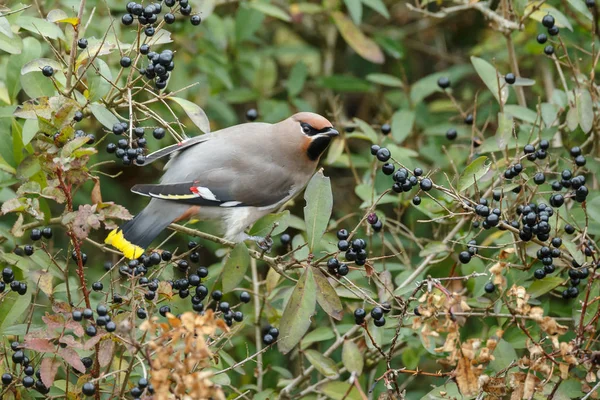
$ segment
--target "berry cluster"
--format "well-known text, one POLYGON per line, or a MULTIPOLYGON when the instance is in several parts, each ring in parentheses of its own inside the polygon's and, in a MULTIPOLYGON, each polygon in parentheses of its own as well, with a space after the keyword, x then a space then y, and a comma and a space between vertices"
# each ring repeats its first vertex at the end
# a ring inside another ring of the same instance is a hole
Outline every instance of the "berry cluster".
MULTIPOLYGON (((43 394, 47 394, 49 390, 43 383, 41 380, 41 372, 35 370, 31 364, 31 360, 26 356, 24 351, 21 348, 20 343, 13 341, 10 346, 12 351, 13 351, 12 360, 14 364, 22 366, 22 371, 25 376, 22 379, 21 383, 26 388, 30 388, 35 387, 36 390, 43 394), (37 377, 37 380, 33 377, 37 377)), ((9 372, 2 374, 1 378, 3 385, 8 385, 12 383, 14 378, 15 377, 9 372)))
MULTIPOLYGON (((421 168, 415 168, 411 174, 407 169, 401 168, 396 171, 394 164, 386 162, 391 158, 391 152, 387 148, 376 145, 371 145, 371 154, 377 157, 378 160, 385 163, 382 167, 382 172, 386 175, 391 175, 395 183, 392 185, 392 189, 395 193, 410 192, 415 186, 419 185, 420 189, 424 191, 430 191, 433 187, 433 182, 428 178, 421 178, 424 172, 421 168)), ((375 231, 378 231, 377 226, 377 216, 373 214, 373 222, 369 221, 373 227, 375 231)), ((417 194, 412 201, 415 206, 421 204, 421 199, 417 194)))
MULTIPOLYGON (((91 323, 85 327, 85 331, 86 335, 92 337, 96 336, 98 332, 96 327, 100 326, 105 328, 107 332, 114 332, 116 329, 116 323, 114 322, 109 314, 109 310, 107 306, 102 304, 99 304, 96 309, 97 316, 95 319, 94 324, 91 323)), ((73 310, 72 315, 73 321, 80 322, 84 320, 92 320, 94 317, 94 313, 92 309, 86 308, 82 310, 73 310)))
MULTIPOLYGON (((349 237, 349 232, 345 229, 341 229, 337 232, 338 244, 337 246, 340 251, 345 251, 345 257, 346 261, 355 262, 356 265, 361 266, 365 264, 368 256, 366 249, 367 245, 366 241, 361 238, 355 238, 350 244, 349 237)), ((328 271, 342 276, 348 274, 348 267, 344 264, 340 264, 336 258, 328 260, 328 271)))
MULTIPOLYGON (((548 14, 543 17, 542 21, 542 25, 547 28, 547 31, 550 36, 555 36, 559 34, 559 28, 555 24, 555 20, 553 16, 548 14)), ((545 33, 540 33, 537 37, 537 42, 540 44, 544 44, 548 41, 548 37, 545 33)), ((546 45, 544 49, 544 53, 549 56, 554 55, 554 47, 551 45, 546 45)))
POLYGON ((380 232, 383 226, 383 224, 376 214, 374 213, 370 213, 367 217, 367 221, 372 227, 375 232, 380 232))
MULTIPOLYGON (((384 315, 391 311, 391 306, 387 303, 382 303, 381 307, 377 306, 372 309, 370 314, 373 319, 374 326, 380 327, 384 326, 386 322, 384 315)), ((355 323, 358 325, 362 325, 365 323, 365 319, 367 315, 365 310, 362 308, 357 308, 354 312, 355 323)))
POLYGON ((26 295, 28 286, 26 282, 21 282, 15 279, 14 270, 10 267, 5 267, 2 271, 2 281, 0 281, 0 293, 4 292, 6 288, 6 284, 8 284, 13 292, 17 292, 21 296, 26 295))
POLYGON ((154 389, 151 383, 149 383, 148 379, 144 378, 140 378, 137 383, 137 385, 133 387, 130 391, 130 395, 135 399, 143 398, 142 397, 143 394, 144 396, 144 391, 147 390, 148 394, 152 395, 153 393, 154 395, 154 389))
MULTIPOLYGON (((121 122, 113 124, 112 133, 117 136, 121 136, 117 143, 108 143, 106 150, 109 154, 114 154, 117 158, 122 160, 123 165, 131 165, 133 161, 137 165, 144 165, 146 158, 144 152, 147 142, 145 136, 145 129, 142 127, 136 127, 131 130, 137 139, 131 141, 131 144, 127 137, 129 126, 130 125, 126 122, 121 122)), ((165 134, 165 130, 161 127, 153 129, 153 136, 157 139, 162 139, 165 134)))
POLYGON ((277 328, 270 325, 268 325, 262 330, 263 338, 263 342, 265 345, 269 345, 275 342, 277 339, 279 335, 279 331, 277 328))
POLYGON ((168 49, 162 51, 160 54, 150 50, 147 44, 140 45, 140 54, 146 54, 150 64, 145 68, 140 69, 139 72, 148 79, 154 79, 154 84, 156 88, 160 90, 166 88, 169 77, 169 72, 173 71, 175 65, 173 60, 174 52, 168 49))
MULTIPOLYGON (((127 14, 123 15, 121 20, 123 24, 127 26, 132 24, 137 17, 140 25, 145 26, 144 33, 149 37, 155 35, 155 29, 153 25, 157 22, 159 14, 163 11, 161 2, 150 4, 146 6, 142 4, 134 2, 129 2, 126 6, 127 14)), ((163 17, 166 24, 170 24, 174 23, 176 19, 175 14, 177 12, 184 16, 190 16, 192 12, 192 8, 188 0, 180 0, 176 2, 175 0, 165 0, 164 5, 170 8, 169 12, 165 13, 163 17)), ((201 18, 197 15, 192 15, 190 19, 191 24, 196 26, 201 23, 201 18)))

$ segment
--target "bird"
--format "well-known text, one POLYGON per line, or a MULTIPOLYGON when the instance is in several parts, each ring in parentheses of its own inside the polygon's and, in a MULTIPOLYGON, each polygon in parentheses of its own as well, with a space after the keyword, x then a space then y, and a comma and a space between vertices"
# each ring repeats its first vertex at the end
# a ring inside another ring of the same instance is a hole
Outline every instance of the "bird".
POLYGON ((315 172, 319 159, 331 142, 339 133, 325 117, 312 112, 299 112, 284 120, 274 124, 258 122, 244 123, 187 139, 149 154, 144 166, 164 157, 171 156, 164 168, 164 172, 158 184, 136 184, 130 189, 133 193, 152 198, 147 206, 133 218, 107 235, 105 243, 118 249, 129 259, 138 259, 154 239, 171 223, 191 219, 220 221, 225 239, 237 243, 253 239, 263 250, 270 250, 271 243, 263 238, 246 234, 245 230, 262 217, 276 210, 303 190, 315 172))

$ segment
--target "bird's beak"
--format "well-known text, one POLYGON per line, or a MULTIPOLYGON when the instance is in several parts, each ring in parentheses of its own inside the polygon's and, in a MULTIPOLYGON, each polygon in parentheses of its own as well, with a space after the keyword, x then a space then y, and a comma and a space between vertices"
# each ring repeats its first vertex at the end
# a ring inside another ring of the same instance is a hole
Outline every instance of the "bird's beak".
POLYGON ((326 131, 323 134, 327 136, 332 137, 339 136, 339 132, 335 129, 333 127, 331 128, 330 128, 326 131))

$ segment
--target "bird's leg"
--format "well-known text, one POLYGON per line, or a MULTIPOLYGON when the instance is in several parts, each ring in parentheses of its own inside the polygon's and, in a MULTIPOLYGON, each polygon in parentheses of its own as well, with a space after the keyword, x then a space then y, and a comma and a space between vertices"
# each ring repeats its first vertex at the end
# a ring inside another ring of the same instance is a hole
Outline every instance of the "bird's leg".
POLYGON ((256 242, 258 247, 265 252, 268 253, 270 252, 272 248, 273 242, 272 238, 269 236, 264 237, 258 236, 248 236, 247 240, 252 240, 256 242))

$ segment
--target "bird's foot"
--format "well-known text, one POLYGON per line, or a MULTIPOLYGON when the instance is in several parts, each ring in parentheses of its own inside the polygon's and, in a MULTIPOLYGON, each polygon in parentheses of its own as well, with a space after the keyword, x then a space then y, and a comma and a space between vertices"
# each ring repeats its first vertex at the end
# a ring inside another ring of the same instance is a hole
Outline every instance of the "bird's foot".
POLYGON ((271 251, 273 245, 273 241, 271 237, 269 236, 265 237, 257 236, 251 236, 247 239, 255 241, 258 247, 263 251, 267 253, 271 251))

